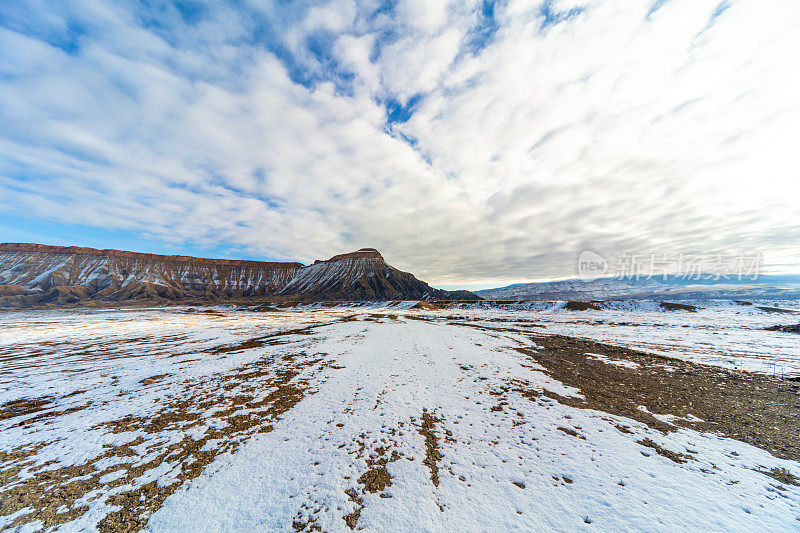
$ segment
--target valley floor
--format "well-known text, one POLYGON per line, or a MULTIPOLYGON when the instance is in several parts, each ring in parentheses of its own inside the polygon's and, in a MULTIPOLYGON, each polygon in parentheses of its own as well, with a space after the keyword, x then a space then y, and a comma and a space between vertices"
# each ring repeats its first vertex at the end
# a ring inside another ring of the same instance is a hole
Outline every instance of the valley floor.
POLYGON ((799 385, 765 375, 694 363, 696 353, 677 359, 635 351, 635 342, 601 343, 594 337, 522 324, 531 314, 482 312, 333 307, 260 313, 235 310, 50 311, 8 314, 0 319, 0 527, 19 530, 192 531, 314 530, 445 531, 455 530, 654 531, 796 531, 800 529, 799 385))

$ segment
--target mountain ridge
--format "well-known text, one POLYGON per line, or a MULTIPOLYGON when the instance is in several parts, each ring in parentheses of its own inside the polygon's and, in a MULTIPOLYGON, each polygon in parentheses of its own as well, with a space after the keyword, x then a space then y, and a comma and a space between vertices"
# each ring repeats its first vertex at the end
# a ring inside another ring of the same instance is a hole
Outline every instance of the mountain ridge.
POLYGON ((576 300, 637 299, 703 299, 710 298, 733 299, 738 298, 789 299, 800 298, 800 275, 760 275, 756 279, 746 278, 740 279, 686 278, 681 276, 653 277, 637 279, 602 278, 585 281, 578 279, 563 280, 550 282, 517 283, 502 287, 475 291, 476 295, 489 300, 576 300))
POLYGON ((272 262, 252 260, 225 259, 219 258, 204 258, 192 256, 172 255, 167 255, 111 249, 98 249, 89 247, 48 245, 32 243, 12 243, 0 243, 0 252, 60 253, 65 254, 90 255, 100 255, 110 257, 124 257, 148 259, 158 259, 168 262, 183 262, 188 261, 202 263, 212 263, 236 265, 246 265, 251 264, 301 267, 306 265, 299 262, 272 262))
POLYGON ((364 248, 305 265, 298 262, 268 262, 140 253, 121 250, 45 245, 29 243, 0 243, 0 307, 19 307, 73 305, 97 302, 174 302, 185 301, 214 302, 236 300, 269 299, 304 301, 331 300, 433 300, 478 299, 474 294, 461 291, 453 292, 433 288, 410 273, 400 271, 387 263, 375 248, 364 248))

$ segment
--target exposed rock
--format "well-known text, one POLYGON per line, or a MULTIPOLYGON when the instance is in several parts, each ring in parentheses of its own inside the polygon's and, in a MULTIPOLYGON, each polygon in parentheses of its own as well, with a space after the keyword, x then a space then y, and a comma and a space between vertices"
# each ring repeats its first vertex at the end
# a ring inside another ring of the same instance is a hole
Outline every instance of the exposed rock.
POLYGON ((474 294, 463 291, 455 293, 432 288, 409 273, 400 271, 387 264, 376 249, 366 248, 306 266, 297 262, 267 262, 156 255, 116 250, 101 250, 79 247, 63 247, 21 243, 0 243, 0 307, 16 307, 78 305, 89 302, 174 301, 202 302, 259 297, 298 300, 436 300, 478 299, 474 294))
POLYGON ((770 331, 776 331, 790 333, 796 333, 800 334, 800 323, 795 325, 778 325, 765 328, 765 330, 770 331))
POLYGON ((344 254, 340 254, 332 257, 328 262, 332 262, 347 259, 351 259, 366 258, 384 260, 380 253, 376 249, 372 248, 363 248, 353 252, 344 254))
POLYGON ((676 303, 662 301, 660 303, 660 307, 668 311, 683 311, 696 312, 698 307, 692 305, 676 303))
POLYGON ((565 305, 565 309, 572 311, 599 310, 600 309, 595 302, 573 301, 568 301, 565 305))
POLYGON ((436 304, 424 301, 420 301, 410 308, 412 309, 431 310, 439 310, 444 308, 436 304))
POLYGON ((17 284, 10 284, 8 285, 0 285, 0 296, 14 296, 21 295, 25 294, 26 290, 24 286, 17 284))
POLYGON ((780 308, 768 306, 756 306, 756 308, 760 310, 768 313, 787 314, 796 314, 797 310, 780 308))

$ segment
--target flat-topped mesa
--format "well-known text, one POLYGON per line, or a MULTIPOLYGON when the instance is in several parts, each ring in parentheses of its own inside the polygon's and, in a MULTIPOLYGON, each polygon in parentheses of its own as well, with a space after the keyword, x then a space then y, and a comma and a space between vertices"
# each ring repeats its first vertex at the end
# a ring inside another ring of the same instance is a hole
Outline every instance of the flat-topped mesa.
POLYGON ((68 246, 58 246, 28 243, 0 243, 0 252, 11 252, 80 255, 133 259, 138 260, 153 260, 163 262, 173 262, 212 265, 239 266, 255 266, 267 268, 299 268, 306 265, 299 262, 273 262, 250 260, 240 260, 209 258, 201 258, 192 256, 166 255, 118 250, 114 249, 97 249, 88 247, 68 246))
MULTIPOLYGON (((287 299, 298 301, 323 300, 413 300, 456 299, 462 295, 432 288, 409 273, 400 271, 387 264, 379 252, 372 248, 364 248, 306 266, 297 262, 268 262, 159 255, 115 250, 19 243, 0 243, 0 307, 20 307, 46 305, 79 304, 87 300, 117 302, 136 300, 163 301, 216 301, 257 297, 287 299)), ((467 299, 478 299, 474 294, 467 299)))
POLYGON ((378 259, 384 262, 384 259, 378 250, 373 248, 362 248, 354 252, 336 255, 325 261, 315 261, 318 262, 331 262, 350 259, 358 259, 362 258, 373 259, 378 259))

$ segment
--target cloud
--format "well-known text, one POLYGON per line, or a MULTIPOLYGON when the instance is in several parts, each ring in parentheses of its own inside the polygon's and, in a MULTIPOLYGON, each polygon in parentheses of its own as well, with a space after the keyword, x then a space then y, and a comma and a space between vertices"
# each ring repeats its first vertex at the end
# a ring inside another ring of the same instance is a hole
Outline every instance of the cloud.
POLYGON ((777 266, 798 264, 798 183, 794 175, 793 132, 800 117, 800 75, 790 51, 798 49, 798 15, 790 0, 719 2, 715 0, 625 1, 463 3, 404 2, 390 9, 376 2, 282 3, 198 3, 191 11, 177 5, 150 12, 133 3, 74 0, 51 6, 31 1, 0 8, 0 213, 136 232, 169 243, 206 245, 233 244, 251 253, 306 261, 362 246, 377 246, 392 263, 435 283, 489 283, 573 275, 576 256, 585 248, 605 253, 758 250, 777 266), (391 110, 410 103, 401 118, 391 110))

